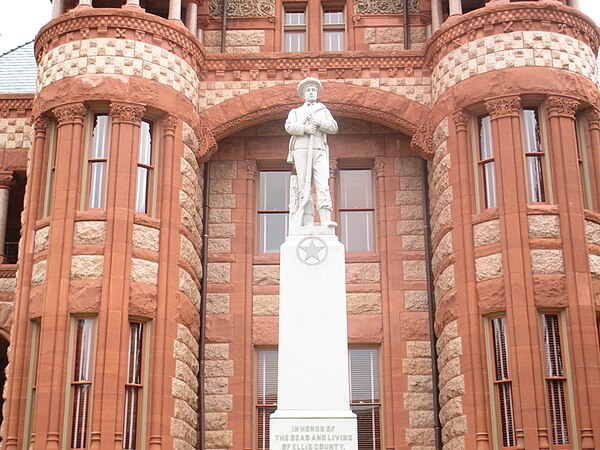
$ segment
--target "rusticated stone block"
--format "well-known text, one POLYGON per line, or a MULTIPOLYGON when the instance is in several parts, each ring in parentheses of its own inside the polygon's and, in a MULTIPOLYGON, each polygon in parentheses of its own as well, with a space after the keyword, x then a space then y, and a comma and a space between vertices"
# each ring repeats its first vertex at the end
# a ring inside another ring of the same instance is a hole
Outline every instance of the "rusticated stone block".
POLYGON ((232 395, 205 395, 205 408, 206 412, 228 412, 232 410, 233 400, 232 395))
POLYGON ((437 303, 441 299, 446 292, 455 287, 454 264, 447 266, 437 280, 435 284, 435 297, 437 303))
POLYGON ((488 245, 500 242, 500 228, 499 219, 483 222, 473 225, 473 235, 475 247, 479 247, 488 245))
POLYGON ((253 268, 253 281, 255 285, 279 285, 279 265, 255 265, 253 268))
POLYGON ((530 239, 551 238, 560 238, 560 224, 558 215, 528 215, 528 234, 530 239))
POLYGON ((488 280, 493 278, 497 278, 503 275, 503 263, 502 254, 495 254, 479 258, 476 258, 475 263, 476 277, 477 281, 481 281, 488 280))
POLYGON ((410 236, 412 235, 404 235, 401 237, 402 241, 402 249, 409 251, 425 251, 424 237, 416 235, 410 236))
POLYGON ((16 288, 16 278, 0 278, 0 292, 5 292, 14 293, 16 288))
POLYGON ((159 251, 160 230, 154 228, 141 225, 137 224, 133 224, 133 235, 132 239, 134 247, 141 248, 157 252, 159 251))
POLYGON ((404 156, 402 157, 398 157, 394 159, 394 169, 395 175, 400 176, 414 176, 422 171, 422 159, 418 157, 412 157, 404 156))
MULTIPOLYGON (((407 379, 408 381, 408 392, 421 393, 431 393, 433 390, 433 381, 431 375, 408 375, 407 379)), ((431 359, 429 359, 430 367, 431 365, 431 359)))
POLYGON ((213 430, 211 431, 207 430, 205 434, 206 443, 206 447, 215 449, 226 448, 230 448, 232 445, 233 435, 232 431, 228 430, 213 430))
POLYGON ((358 284, 369 283, 380 283, 380 267, 379 263, 346 263, 346 282, 350 284, 354 283, 358 284))
POLYGON ((205 363, 205 377, 232 377, 234 369, 233 362, 228 360, 225 361, 217 360, 212 361, 208 359, 205 363))
POLYGON ((208 243, 208 248, 209 254, 216 254, 220 253, 227 254, 231 253, 231 238, 209 238, 208 243))
POLYGON ((131 258, 131 281, 136 282, 141 282, 156 285, 158 284, 158 264, 157 262, 145 260, 137 258, 131 258))
POLYGON ((348 314, 376 314, 381 313, 382 309, 381 300, 381 293, 349 293, 347 296, 347 310, 348 314))
POLYGON ((209 212, 209 223, 213 224, 222 223, 231 223, 232 219, 232 210, 228 208, 211 208, 209 212))
POLYGON ((230 272, 231 268, 231 263, 208 263, 207 270, 207 279, 208 283, 229 283, 231 280, 231 276, 230 272))
POLYGON ((404 291, 404 303, 406 311, 411 311, 415 312, 428 310, 428 306, 427 291, 404 291))
POLYGON ((34 253, 47 249, 49 244, 49 233, 51 227, 47 226, 39 229, 35 232, 34 245, 34 253))
POLYGON ((206 306, 207 310, 207 314, 229 314, 229 308, 230 298, 229 294, 223 293, 207 293, 207 304, 206 306))
MULTIPOLYGON (((104 262, 104 255, 77 255, 72 257, 71 266, 71 279, 95 279, 102 278, 104 262)), ((133 257, 132 259, 132 273, 133 271, 133 257)))
POLYGON ((260 316, 277 316, 279 313, 279 295, 253 295, 253 315, 260 316))
POLYGON ((404 393, 404 408, 407 410, 422 410, 429 411, 433 410, 433 395, 430 393, 414 393, 404 393))
POLYGON ((211 180, 233 179, 237 178, 237 161, 221 161, 217 160, 211 162, 211 167, 210 176, 211 180))
POLYGON ((564 273, 564 263, 562 250, 530 250, 532 271, 534 274, 547 273, 564 273))
POLYGON ((217 395, 228 394, 228 390, 229 384, 227 377, 205 377, 204 382, 204 391, 205 395, 217 395))
POLYGON ((103 244, 106 238, 106 221, 79 221, 75 223, 73 244, 78 245, 103 244))
POLYGON ((431 428, 419 429, 410 428, 406 430, 406 438, 407 444, 412 446, 431 445, 435 444, 435 434, 434 429, 431 428))
POLYGON ((194 280, 188 272, 181 267, 179 270, 179 290, 185 294, 191 301, 197 311, 200 304, 200 297, 199 288, 194 280))
POLYGON ((206 360, 220 360, 225 361, 229 359, 229 344, 225 343, 207 343, 205 346, 205 356, 206 360))
POLYGON ((228 422, 226 413, 206 413, 205 416, 205 429, 213 431, 214 430, 223 430, 227 428, 227 424, 228 422))

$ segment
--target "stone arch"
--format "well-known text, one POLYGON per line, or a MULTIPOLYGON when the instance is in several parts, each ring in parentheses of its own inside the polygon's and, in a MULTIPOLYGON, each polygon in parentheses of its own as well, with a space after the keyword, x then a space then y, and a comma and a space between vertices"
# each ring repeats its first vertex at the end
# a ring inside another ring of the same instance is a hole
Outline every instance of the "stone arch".
MULTIPOLYGON (((321 99, 335 115, 368 120, 394 129, 412 137, 422 128, 430 113, 429 108, 405 97, 377 89, 350 84, 331 82, 324 82, 323 87, 323 94, 321 99)), ((286 117, 290 109, 300 104, 296 89, 297 84, 293 83, 257 90, 221 103, 202 112, 200 118, 217 141, 240 130, 268 120, 286 117)), ((423 157, 429 159, 433 156, 419 145, 412 147, 423 157)), ((200 149, 200 158, 208 157, 206 149, 200 149)))

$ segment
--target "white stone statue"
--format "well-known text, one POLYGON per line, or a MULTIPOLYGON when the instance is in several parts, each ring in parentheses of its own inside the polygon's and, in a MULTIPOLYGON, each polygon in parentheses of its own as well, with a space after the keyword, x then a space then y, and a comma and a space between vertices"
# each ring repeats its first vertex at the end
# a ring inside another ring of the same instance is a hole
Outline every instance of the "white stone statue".
POLYGON ((290 190, 290 229, 301 226, 314 226, 314 208, 312 196, 312 189, 313 183, 315 188, 317 208, 322 226, 334 228, 338 225, 332 221, 332 205, 329 187, 329 151, 327 143, 327 134, 335 134, 339 130, 337 125, 326 106, 316 100, 321 93, 322 86, 319 80, 311 77, 307 77, 299 83, 297 90, 300 97, 305 101, 303 105, 290 111, 285 124, 286 131, 292 136, 290 140, 287 162, 295 164, 296 174, 292 176, 290 190))

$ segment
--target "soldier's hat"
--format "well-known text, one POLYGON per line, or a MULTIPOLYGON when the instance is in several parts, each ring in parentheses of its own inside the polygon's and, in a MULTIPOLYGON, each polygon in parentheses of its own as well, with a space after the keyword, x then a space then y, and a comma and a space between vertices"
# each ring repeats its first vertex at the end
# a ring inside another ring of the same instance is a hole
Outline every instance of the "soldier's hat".
POLYGON ((315 85, 317 89, 318 95, 320 95, 322 91, 322 85, 320 81, 316 78, 312 77, 306 77, 299 83, 297 89, 298 94, 302 99, 303 97, 303 93, 305 88, 310 85, 315 85))

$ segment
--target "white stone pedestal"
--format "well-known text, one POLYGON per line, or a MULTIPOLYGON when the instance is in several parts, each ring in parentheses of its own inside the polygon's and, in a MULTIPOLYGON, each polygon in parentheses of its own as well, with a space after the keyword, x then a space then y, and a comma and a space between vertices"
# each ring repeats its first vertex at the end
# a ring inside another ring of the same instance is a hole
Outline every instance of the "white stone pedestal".
POLYGON ((357 427, 356 416, 349 409, 349 398, 347 332, 344 247, 330 229, 319 227, 303 227, 293 231, 281 248, 278 371, 278 410, 270 416, 270 450, 357 450, 357 427))

